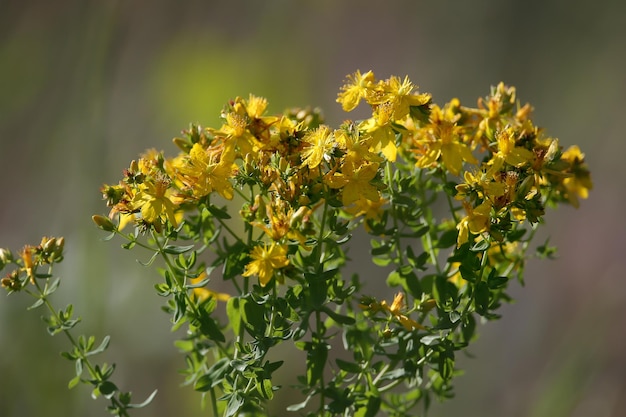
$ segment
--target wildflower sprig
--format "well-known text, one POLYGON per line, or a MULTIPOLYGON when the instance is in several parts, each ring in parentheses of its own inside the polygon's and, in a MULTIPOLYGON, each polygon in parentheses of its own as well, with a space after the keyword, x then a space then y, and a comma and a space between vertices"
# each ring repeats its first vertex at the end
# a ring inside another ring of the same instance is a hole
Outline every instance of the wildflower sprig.
POLYGON ((67 383, 70 389, 81 383, 92 386, 91 396, 95 399, 102 396, 110 401, 108 409, 113 416, 128 417, 130 409, 141 408, 150 403, 156 392, 155 390, 148 399, 140 404, 131 404, 131 393, 120 391, 111 379, 116 365, 97 364, 90 359, 95 355, 104 352, 108 347, 111 338, 107 336, 96 346, 96 336, 75 336, 73 329, 80 323, 80 318, 74 316, 73 304, 67 305, 65 309, 55 309, 49 297, 59 288, 60 278, 53 277, 53 265, 63 260, 64 238, 52 238, 44 237, 39 245, 26 245, 16 258, 8 249, 0 249, 0 270, 13 266, 12 270, 1 281, 1 285, 10 293, 22 292, 33 297, 36 301, 27 309, 31 310, 44 306, 50 315, 41 317, 47 325, 47 332, 53 336, 63 332, 71 346, 71 350, 62 352, 63 357, 75 363, 75 376, 67 383))
MULTIPOLYGON (((185 382, 209 400, 213 415, 267 415, 280 412, 269 407, 281 384, 296 385, 303 397, 287 409, 301 415, 410 416, 420 404, 425 412, 433 398, 451 398, 456 355, 475 339, 478 322, 499 318, 498 308, 510 299, 505 290, 514 277, 523 282, 524 267, 546 207, 566 203, 576 206, 592 187, 589 171, 578 146, 563 150, 558 141, 533 124, 531 105, 519 105, 514 88, 499 84, 474 107, 462 105, 457 98, 439 107, 407 78, 377 79, 372 72, 349 75, 336 100, 348 112, 365 103, 371 110, 371 117, 330 127, 318 109, 290 109, 279 115, 267 116, 268 101, 261 97, 235 98, 223 108, 220 127, 191 126, 173 141, 181 151, 173 157, 151 149, 132 162, 118 183, 101 187, 109 210, 108 216, 96 215, 92 219, 102 229, 124 239, 124 249, 144 248, 143 265, 156 267, 163 279, 154 289, 167 300, 163 309, 170 314, 173 329, 186 329, 177 346, 186 358, 185 382), (305 370, 292 380, 279 376, 290 358, 278 357, 274 347, 289 342, 305 354, 305 370), (369 259, 350 259, 353 236, 370 236, 369 259), (351 261, 371 262, 386 269, 371 269, 365 274, 346 274, 351 261)), ((536 249, 545 255, 554 253, 547 243, 536 249)))

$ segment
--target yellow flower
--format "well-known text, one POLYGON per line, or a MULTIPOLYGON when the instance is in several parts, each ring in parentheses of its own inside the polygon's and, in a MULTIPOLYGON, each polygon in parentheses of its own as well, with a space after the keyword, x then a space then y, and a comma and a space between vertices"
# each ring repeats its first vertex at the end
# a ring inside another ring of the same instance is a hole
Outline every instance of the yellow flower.
POLYGON ((267 244, 260 246, 255 246, 250 255, 252 261, 246 265, 245 271, 242 275, 246 277, 253 275, 258 275, 260 285, 264 287, 270 281, 274 274, 275 270, 285 267, 290 264, 286 256, 287 254, 287 248, 283 245, 278 245, 273 242, 268 249, 267 244))
POLYGON ((435 105, 432 108, 429 124, 422 129, 421 134, 423 139, 417 141, 418 146, 420 147, 417 151, 422 154, 417 160, 416 165, 420 168, 424 168, 435 165, 440 158, 446 169, 455 175, 459 175, 464 161, 473 164, 477 164, 478 162, 467 145, 461 142, 460 132, 462 128, 456 124, 460 116, 444 110, 435 105))
MULTIPOLYGON (((306 247, 306 238, 298 229, 300 223, 305 223, 309 221, 309 217, 312 213, 311 209, 305 206, 300 206, 296 211, 284 200, 277 198, 273 198, 265 208, 269 225, 264 222, 253 222, 252 224, 260 228, 274 241, 278 241, 286 237, 289 239, 299 241, 303 247, 306 247)), ((263 201, 259 197, 259 202, 263 201)))
MULTIPOLYGON (((209 298, 212 298, 216 300, 225 302, 229 300, 231 296, 229 294, 216 292, 211 290, 204 287, 198 287, 192 289, 192 296, 196 298, 200 302, 202 302, 209 298)), ((206 272, 202 272, 199 276, 190 280, 191 284, 195 284, 200 282, 206 279, 206 272)))
POLYGON ((222 114, 226 122, 219 130, 209 130, 216 136, 225 136, 228 144, 238 150, 242 158, 249 154, 255 154, 262 145, 250 131, 250 127, 254 122, 259 113, 265 110, 265 104, 262 99, 251 96, 252 104, 251 109, 247 109, 245 100, 238 97, 231 104, 229 109, 222 114), (248 112, 252 112, 252 117, 248 112))
POLYGON ((505 185, 496 178, 494 170, 486 169, 485 164, 481 169, 475 172, 465 171, 463 175, 465 182, 456 186, 457 194, 455 197, 457 200, 461 200, 469 196, 472 192, 476 192, 480 199, 488 198, 493 201, 495 198, 503 196, 506 192, 505 185))
POLYGON ((250 94, 246 104, 246 111, 249 117, 253 118, 253 119, 262 117, 266 109, 268 104, 267 99, 250 94))
POLYGON ((457 240, 457 247, 459 247, 463 244, 468 241, 470 232, 474 234, 479 234, 488 230, 490 225, 490 214, 492 206, 490 200, 486 200, 477 207, 473 207, 468 203, 463 201, 463 205, 467 213, 467 216, 460 220, 457 226, 459 232, 457 240))
POLYGON ((514 166, 519 167, 532 161, 534 157, 534 153, 525 148, 516 146, 516 136, 515 138, 516 131, 511 127, 509 127, 504 130, 497 133, 498 152, 494 155, 494 159, 502 159, 507 163, 514 166))
POLYGON ((172 170, 180 174, 180 178, 185 187, 191 190, 192 194, 196 197, 202 197, 216 191, 223 197, 229 200, 233 198, 234 194, 233 187, 230 181, 236 168, 233 163, 234 157, 234 150, 230 147, 225 147, 221 146, 207 149, 205 150, 199 143, 195 143, 190 151, 188 156, 184 156, 171 162, 172 170))
POLYGON ((335 173, 326 177, 329 186, 335 189, 342 188, 342 201, 344 206, 348 206, 358 200, 362 198, 374 201, 378 201, 380 196, 377 188, 369 182, 377 175, 379 163, 363 163, 359 165, 351 163, 345 163, 342 167, 342 173, 335 173))
POLYGON ((153 223, 159 219, 164 215, 174 227, 177 227, 178 223, 175 213, 176 205, 172 202, 171 197, 170 181, 164 176, 159 176, 152 182, 145 182, 140 186, 140 190, 134 197, 131 203, 134 209, 140 209, 143 219, 149 223, 153 223))
POLYGON ((563 180, 563 185, 566 190, 566 196, 571 204, 575 207, 579 207, 578 197, 585 199, 587 199, 589 191, 593 186, 590 174, 584 162, 584 155, 578 146, 574 145, 569 148, 562 155, 562 159, 570 163, 571 165, 571 175, 563 180))
POLYGON ((355 201, 353 205, 345 209, 345 211, 355 217, 362 215, 364 215, 366 219, 371 219, 376 221, 380 221, 381 217, 383 211, 382 208, 388 201, 388 200, 381 198, 375 201, 364 198, 360 198, 355 201))
POLYGON ((377 162, 379 163, 384 161, 384 158, 372 152, 368 143, 372 138, 365 135, 363 136, 359 136, 359 132, 354 125, 349 125, 346 130, 335 130, 335 140, 339 149, 345 152, 344 160, 344 164, 351 163, 359 163, 360 161, 377 162))
POLYGON ((371 87, 376 80, 372 71, 369 71, 362 75, 359 70, 353 74, 348 76, 348 82, 342 87, 340 92, 336 101, 341 104, 344 111, 348 112, 357 107, 359 103, 365 96, 367 89, 371 87))
POLYGON ((393 76, 385 82, 385 90, 388 96, 388 100, 393 104, 393 118, 396 120, 402 119, 409 114, 411 106, 421 106, 430 102, 431 98, 430 94, 414 94, 413 91, 417 87, 411 83, 407 76, 402 82, 399 77, 393 76))
POLYGON ((314 130, 307 132, 303 139, 305 146, 304 150, 302 152, 302 166, 308 165, 309 169, 314 169, 321 163, 323 159, 329 160, 331 152, 335 143, 333 132, 325 125, 323 125, 314 130))
POLYGON ((426 328, 414 320, 401 313, 405 306, 404 299, 404 295, 401 291, 395 295, 395 296, 391 306, 387 305, 386 301, 383 300, 380 304, 381 307, 388 312, 398 320, 407 331, 418 329, 424 330, 426 328))
POLYGON ((371 143, 370 150, 376 152, 382 152, 387 159, 392 162, 396 160, 397 152, 397 148, 395 142, 395 132, 391 125, 393 113, 393 104, 388 101, 377 106, 373 114, 373 117, 363 122, 360 127, 362 129, 371 136, 371 143))
POLYGON ((36 248, 30 245, 26 245, 20 254, 23 262, 23 268, 29 277, 32 284, 35 284, 34 269, 35 265, 35 261, 33 257, 35 253, 36 248))

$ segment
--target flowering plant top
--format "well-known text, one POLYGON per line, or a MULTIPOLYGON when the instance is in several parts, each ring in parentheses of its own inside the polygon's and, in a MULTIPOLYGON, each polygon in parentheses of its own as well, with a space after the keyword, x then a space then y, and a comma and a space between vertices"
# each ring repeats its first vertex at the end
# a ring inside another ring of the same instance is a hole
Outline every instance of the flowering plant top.
MULTIPOLYGON (((361 121, 346 121, 336 128, 325 125, 318 109, 292 109, 274 117, 266 115, 267 101, 261 97, 237 98, 224 107, 221 127, 205 128, 194 125, 173 141, 182 152, 172 158, 151 149, 130 164, 119 183, 101 187, 110 215, 92 217, 99 227, 126 240, 124 248, 142 247, 150 253, 146 266, 158 261, 163 281, 154 287, 164 297, 175 328, 187 328, 177 346, 186 357, 185 381, 209 399, 214 415, 263 415, 275 412, 269 405, 283 383, 296 385, 303 393, 302 401, 287 408, 309 415, 408 416, 419 403, 426 409, 432 397, 451 397, 456 355, 475 338, 478 319, 496 319, 512 278, 523 280, 524 265, 530 254, 530 244, 547 206, 565 203, 577 206, 592 187, 589 171, 577 145, 563 150, 558 141, 533 124, 531 105, 519 105, 514 88, 499 84, 473 108, 462 105, 456 98, 440 107, 406 78, 376 79, 372 71, 351 74, 336 99, 348 113, 364 101, 372 109, 371 117, 361 121), (362 276, 345 276, 351 238, 358 228, 371 237, 371 262, 388 268, 362 276), (305 372, 292 381, 279 375, 285 361, 275 356, 273 347, 290 341, 307 356, 305 372), (390 302, 374 293, 383 282, 396 294, 390 302)), ((18 291, 51 275, 37 275, 37 267, 61 259, 58 239, 45 240, 37 247, 27 246, 16 260, 5 250, 3 263, 20 266, 1 281, 9 291, 18 291), (60 253, 53 260, 45 253, 60 253)), ((119 391, 108 374, 90 369, 95 393, 111 398, 113 414, 127 415, 131 395, 119 391)), ((66 357, 83 363, 89 351, 84 343, 66 357)), ((75 327, 67 311, 56 319, 63 331, 75 327)), ((538 254, 551 257, 555 250, 546 244, 537 247, 538 254)), ((47 302, 49 283, 35 296, 47 302)), ((77 368, 76 384, 84 370, 77 368)))

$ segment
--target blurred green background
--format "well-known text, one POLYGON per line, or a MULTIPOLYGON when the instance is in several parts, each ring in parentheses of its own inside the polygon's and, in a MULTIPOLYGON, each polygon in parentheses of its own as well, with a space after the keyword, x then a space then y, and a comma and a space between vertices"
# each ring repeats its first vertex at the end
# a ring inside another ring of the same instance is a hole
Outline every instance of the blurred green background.
MULTIPOLYGON (((271 112, 280 112, 285 106, 322 106, 330 125, 358 115, 344 115, 334 98, 347 73, 373 69, 379 78, 407 75, 441 105, 455 96, 470 106, 500 80, 517 87, 520 100, 535 105, 535 120, 566 147, 578 143, 586 154, 596 187, 578 211, 568 206, 547 214, 544 232, 560 250, 557 261, 530 260, 524 289, 514 283, 511 292, 517 302, 503 308, 504 319, 480 327, 480 338, 470 350, 473 357, 459 360, 467 375, 457 378, 457 399, 433 406, 430 416, 585 417, 621 417, 626 409, 626 273, 625 176, 622 160, 626 151, 623 123, 626 109, 626 3, 622 1, 403 1, 327 0, 305 1, 174 1, 2 0, 0 6, 0 246, 19 250, 24 243, 38 243, 42 235, 67 237, 66 261, 56 269, 64 280, 56 296, 58 305, 71 301, 84 320, 80 332, 112 336, 112 344, 103 359, 118 364, 116 382, 140 401, 157 387, 160 391, 153 405, 133 416, 198 416, 211 414, 200 409, 198 395, 188 388, 179 388, 183 363, 172 343, 166 315, 159 310, 161 303, 152 288, 159 278, 146 272, 134 261, 142 253, 122 251, 117 242, 102 242, 103 233, 92 225, 90 215, 107 212, 98 190, 103 182, 116 183, 128 162, 149 146, 176 155, 171 139, 192 122, 213 125, 226 100, 251 93, 269 97, 271 112)), ((0 417, 106 416, 105 401, 91 401, 87 387, 65 388, 74 371, 57 353, 66 347, 64 338, 47 336, 38 312, 26 312, 26 297, 0 295, 0 417)))

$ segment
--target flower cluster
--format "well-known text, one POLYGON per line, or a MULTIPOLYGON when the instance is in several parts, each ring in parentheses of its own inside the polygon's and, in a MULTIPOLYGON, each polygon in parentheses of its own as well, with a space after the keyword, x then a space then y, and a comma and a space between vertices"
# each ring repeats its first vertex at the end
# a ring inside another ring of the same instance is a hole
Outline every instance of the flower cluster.
POLYGON ((246 208, 244 220, 264 231, 266 240, 250 250, 252 261, 245 273, 259 275, 262 286, 267 283, 275 271, 288 265, 284 246, 295 241, 305 245, 309 217, 324 196, 350 216, 379 219, 387 201, 388 185, 381 181, 385 164, 395 163, 398 157, 414 165, 416 170, 433 169, 456 185, 455 199, 462 201, 462 214, 453 213, 458 231, 458 246, 485 233, 501 242, 514 223, 525 220, 535 224, 542 217, 546 204, 566 201, 577 207, 579 198, 586 198, 592 183, 580 149, 576 145, 563 152, 558 142, 532 123, 530 105, 519 106, 514 88, 499 84, 486 99, 479 99, 477 108, 464 107, 456 98, 442 107, 432 104, 430 94, 419 94, 410 80, 393 77, 379 81, 370 71, 351 75, 337 98, 345 111, 351 111, 363 100, 372 107, 372 117, 359 122, 347 121, 336 130, 322 123, 318 113, 302 110, 275 116, 266 116, 267 101, 261 97, 237 98, 222 112, 224 123, 219 129, 192 126, 184 138, 174 139, 183 152, 170 160, 152 149, 132 163, 120 185, 102 187, 112 214, 121 213, 120 229, 129 221, 160 231, 165 221, 176 227, 185 212, 215 194, 229 200, 246 185, 259 186, 252 205, 246 208))
MULTIPOLYGON (((372 71, 350 74, 336 100, 348 113, 365 101, 372 115, 364 120, 346 121, 336 128, 325 124, 320 109, 296 108, 271 116, 267 114, 268 101, 261 97, 236 98, 224 107, 219 128, 193 125, 174 141, 180 152, 172 157, 151 149, 132 162, 118 183, 101 187, 110 215, 94 215, 93 220, 102 229, 126 240, 124 248, 142 247, 152 253, 145 266, 158 260, 164 281, 155 286, 158 295, 169 299, 163 309, 171 315, 175 330, 186 324, 186 334, 176 345, 186 357, 185 383, 210 396, 214 415, 267 415, 269 401, 279 389, 273 374, 285 361, 271 359, 271 348, 287 341, 306 353, 306 372, 296 380, 305 400, 288 408, 312 416, 388 414, 407 417, 421 400, 427 407, 431 396, 451 398, 455 354, 474 341, 478 319, 497 320, 499 307, 511 298, 504 292, 514 276, 521 282, 530 245, 547 206, 567 203, 577 207, 592 187, 589 170, 577 145, 565 150, 532 121, 532 106, 519 104, 514 88, 499 84, 473 108, 454 99, 440 107, 407 78, 377 79, 372 71), (370 236, 370 261, 388 271, 372 269, 365 276, 344 274, 353 235, 370 236), (375 293, 386 284, 395 293, 392 303, 375 293), (345 354, 334 358, 328 353, 337 347, 340 334, 345 354)), ((38 248, 26 248, 22 255, 25 276, 32 278, 35 265, 58 258, 60 240, 45 240, 38 248)), ((116 393, 105 373, 92 379, 98 392, 116 393)), ((132 409, 125 394, 119 392, 113 410, 132 409)), ((9 289, 19 289, 24 282, 8 276, 1 283, 9 289)), ((540 255, 549 256, 555 251, 546 244, 537 248, 540 255)))
POLYGON ((30 282, 31 284, 35 285, 35 278, 47 278, 47 273, 37 273, 39 267, 46 265, 50 266, 63 260, 63 252, 65 241, 63 237, 57 238, 43 237, 40 244, 35 246, 31 245, 26 245, 19 253, 19 257, 15 258, 10 250, 6 249, 0 249, 0 271, 7 265, 14 264, 19 266, 1 279, 1 286, 10 291, 19 291, 30 282))

